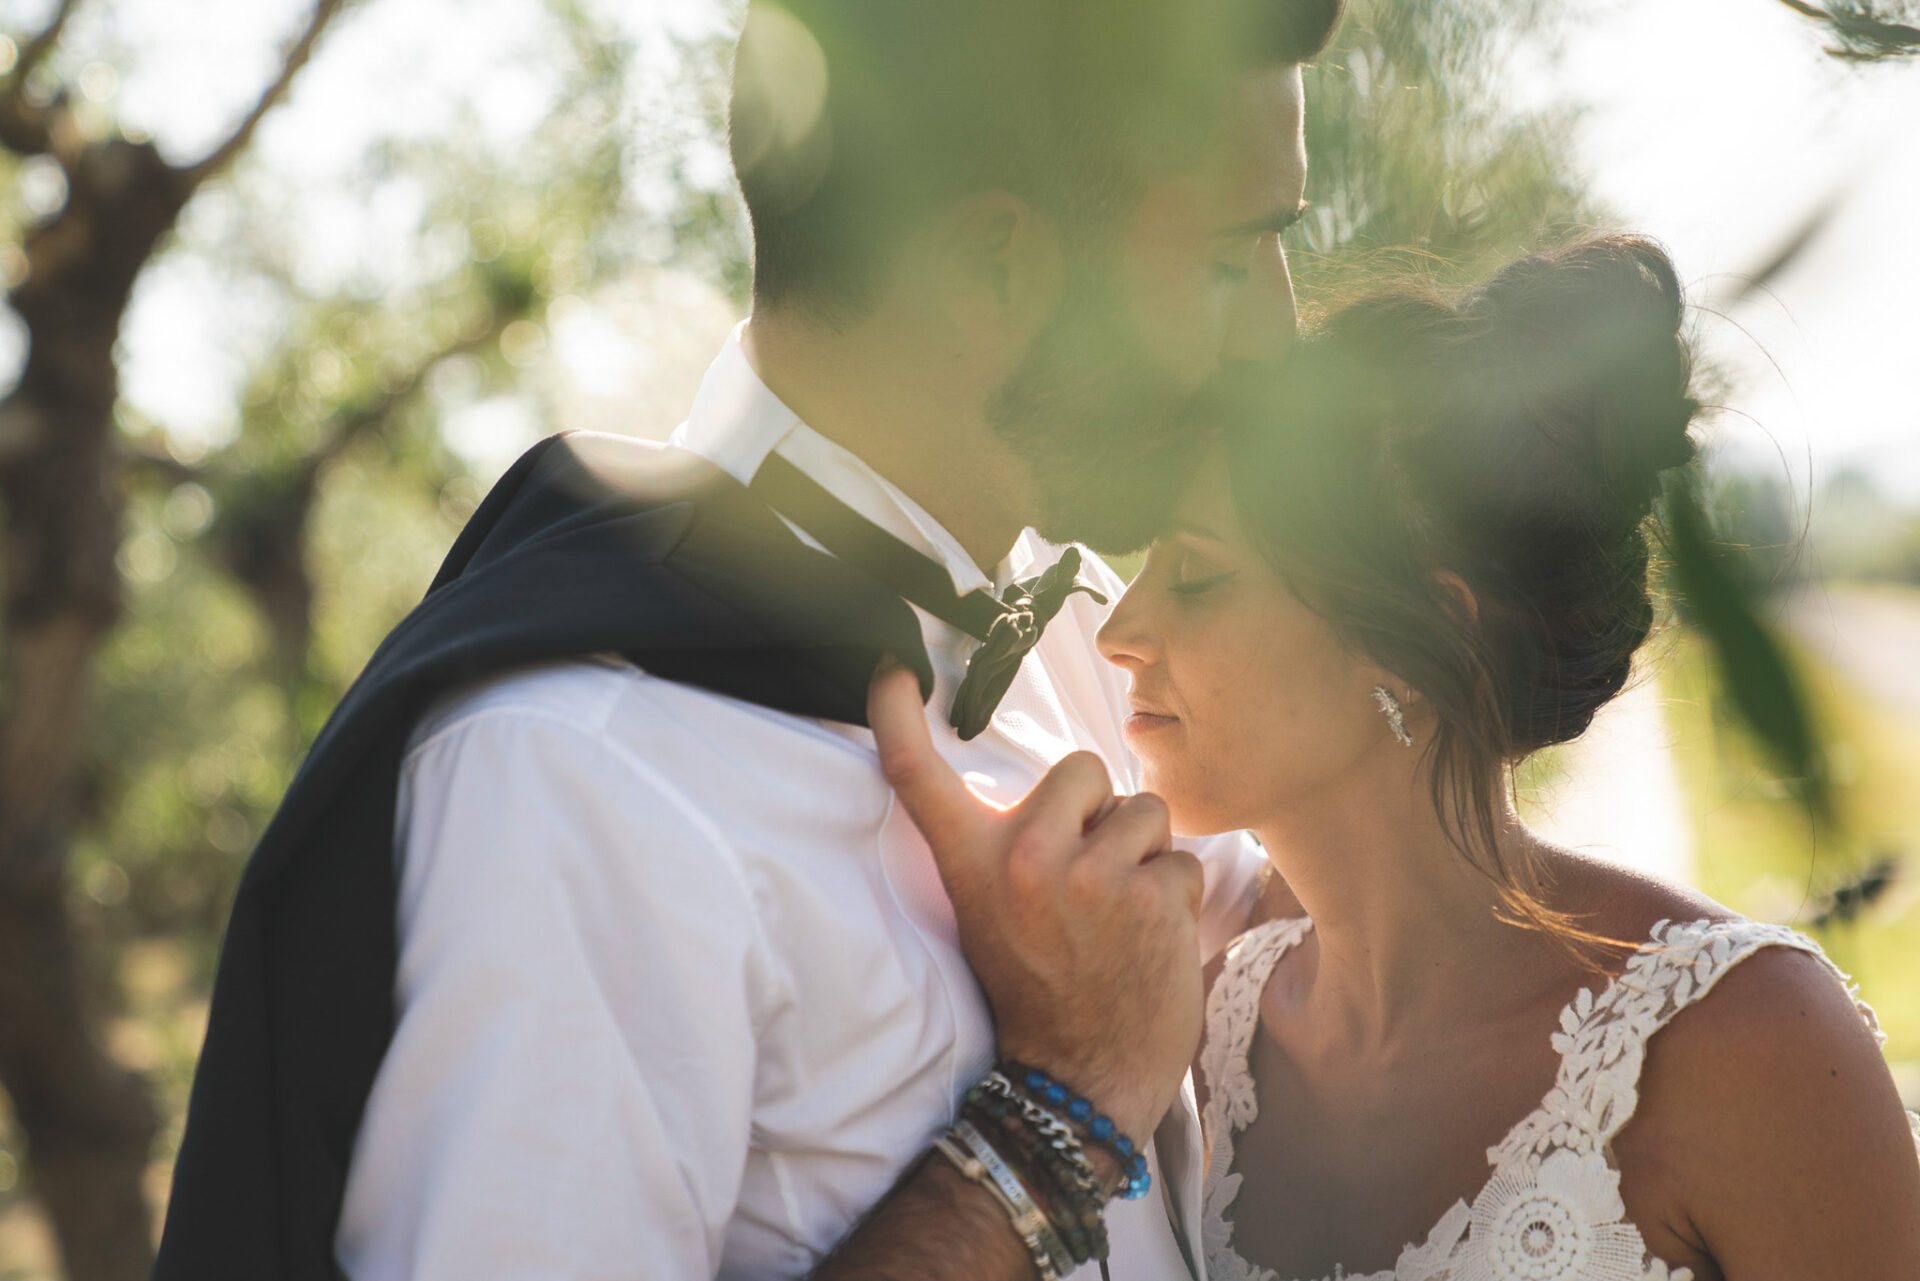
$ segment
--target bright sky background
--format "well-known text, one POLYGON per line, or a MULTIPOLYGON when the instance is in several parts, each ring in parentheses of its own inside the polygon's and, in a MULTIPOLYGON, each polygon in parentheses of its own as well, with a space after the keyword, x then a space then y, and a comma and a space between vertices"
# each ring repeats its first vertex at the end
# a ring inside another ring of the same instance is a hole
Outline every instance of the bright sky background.
MULTIPOLYGON (((1744 373, 1731 403, 1751 420, 1730 419, 1723 429, 1729 450, 1754 460, 1782 452, 1800 477, 1861 465, 1902 496, 1920 503, 1920 251, 1920 63, 1861 69, 1825 57, 1813 29, 1770 0, 1567 0, 1570 23, 1564 49, 1515 62, 1511 87, 1516 103, 1567 102, 1585 106, 1576 161, 1625 224, 1669 243, 1703 308, 1724 308, 1738 275, 1764 260, 1823 201, 1841 201, 1839 217, 1770 295, 1734 306, 1730 323, 1707 322, 1708 345, 1744 373)), ((439 128, 463 104, 503 143, 539 112, 546 94, 528 49, 538 25, 535 0, 369 0, 338 26, 286 105, 261 133, 255 158, 285 185, 307 248, 305 269, 317 284, 371 265, 418 211, 402 185, 365 204, 337 191, 371 137, 439 128)), ((192 157, 243 111, 273 66, 275 47, 305 13, 305 0, 194 0, 186 23, 179 0, 95 0, 75 23, 71 45, 124 74, 90 79, 130 125, 151 132, 170 157, 192 157)), ((232 428, 234 396, 248 363, 272 343, 276 317, 264 302, 235 297, 176 259, 144 280, 123 338, 125 395, 185 438, 212 444, 232 428)), ((721 301, 681 283, 648 296, 695 319, 665 327, 641 313, 555 335, 559 357, 581 375, 608 361, 645 364, 643 428, 656 432, 676 420, 728 315, 721 301), (619 334, 636 350, 621 358, 619 334)), ((666 57, 659 33, 717 30, 727 0, 598 0, 642 40, 643 59, 666 57)), ((490 431, 503 449, 528 429, 523 408, 493 406, 494 423, 467 422, 479 455, 490 431)), ((0 30, 31 29, 49 0, 0 0, 0 30)), ((235 216, 234 202, 212 190, 188 212, 205 229, 235 216)), ((709 145, 694 157, 696 167, 723 182, 724 158, 709 145)), ((0 329, 0 373, 10 361, 0 329)))

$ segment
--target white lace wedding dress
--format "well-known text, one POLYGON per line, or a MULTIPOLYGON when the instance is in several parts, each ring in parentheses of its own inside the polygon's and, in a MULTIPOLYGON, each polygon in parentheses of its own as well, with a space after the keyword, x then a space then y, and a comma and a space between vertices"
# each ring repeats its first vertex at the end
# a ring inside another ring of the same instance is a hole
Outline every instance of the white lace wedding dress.
MULTIPOLYGON (((1648 1039, 1685 1007, 1699 1000, 1738 962, 1764 947, 1781 946, 1806 951, 1847 982, 1811 939, 1783 927, 1741 920, 1721 923, 1661 924, 1599 996, 1584 988, 1563 1011, 1551 1044, 1562 1057, 1556 1083, 1541 1104, 1488 1153, 1492 1176, 1471 1203, 1458 1200, 1422 1243, 1406 1245, 1393 1269, 1359 1276, 1336 1269, 1332 1281, 1690 1281, 1691 1271, 1651 1257, 1637 1228, 1626 1219, 1609 1145, 1635 1111, 1639 1078, 1648 1039)), ((1265 923, 1236 940, 1208 999, 1206 1040, 1200 1063, 1209 1098, 1203 1116, 1209 1149, 1203 1212, 1203 1244, 1210 1281, 1280 1281, 1276 1274, 1242 1259, 1232 1247, 1233 1225, 1225 1218, 1243 1182, 1232 1169, 1234 1136, 1256 1119, 1257 1101, 1248 1065, 1262 990, 1279 959, 1312 929, 1311 921, 1301 918, 1265 923)), ((1880 1037, 1873 1011, 1855 998, 1863 1020, 1880 1037)), ((1920 1117, 1907 1115, 1920 1148, 1920 1117)))

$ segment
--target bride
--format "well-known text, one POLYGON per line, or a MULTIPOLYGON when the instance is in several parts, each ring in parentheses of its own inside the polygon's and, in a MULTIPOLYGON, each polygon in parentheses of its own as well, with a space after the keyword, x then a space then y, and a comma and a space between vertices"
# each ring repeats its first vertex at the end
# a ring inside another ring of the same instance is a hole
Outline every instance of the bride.
POLYGON ((1651 513, 1665 472, 1691 466, 1689 368, 1674 268, 1651 242, 1611 236, 1520 261, 1461 299, 1401 293, 1350 306, 1302 346, 1276 385, 1217 410, 1226 438, 1100 634, 1103 654, 1131 674, 1130 741, 1181 834, 1251 828, 1269 852, 1274 876, 1253 927, 1208 967, 1205 1030, 1195 1075, 1209 1144, 1202 1248, 1215 1281, 1338 1277, 1402 1281, 1575 1278, 1920 1277, 1920 1121, 1902 1111, 1870 1012, 1809 938, 1744 918, 1697 894, 1543 842, 1512 811, 1510 770, 1534 751, 1575 738, 1626 682, 1655 617, 1647 586, 1651 513))

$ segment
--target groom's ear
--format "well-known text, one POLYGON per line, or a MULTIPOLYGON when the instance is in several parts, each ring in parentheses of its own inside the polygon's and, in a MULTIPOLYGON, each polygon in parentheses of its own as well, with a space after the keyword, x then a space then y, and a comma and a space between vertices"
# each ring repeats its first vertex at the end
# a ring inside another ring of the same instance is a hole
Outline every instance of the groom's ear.
POLYGON ((931 275, 940 308, 970 347, 1000 349, 1021 356, 1058 306, 1063 280, 1062 252, 1056 224, 1018 196, 1000 191, 973 194, 950 205, 936 221, 927 242, 932 252, 931 275))

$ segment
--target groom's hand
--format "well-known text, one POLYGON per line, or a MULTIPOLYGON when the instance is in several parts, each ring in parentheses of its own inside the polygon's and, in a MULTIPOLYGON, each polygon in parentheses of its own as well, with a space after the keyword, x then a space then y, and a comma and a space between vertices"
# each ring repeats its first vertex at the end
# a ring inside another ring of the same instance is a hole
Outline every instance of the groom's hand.
POLYGON ((1083 751, 1061 759, 1019 804, 1003 810, 977 797, 933 747, 915 677, 902 667, 880 671, 870 691, 869 714, 884 774, 930 846, 953 905, 963 949, 993 1008, 1001 1053, 1042 1068, 1093 1100, 1124 1131, 1143 1143, 1175 1096, 1200 1036, 1203 994, 1197 944, 1197 919, 1203 891, 1202 868, 1191 854, 1173 849, 1167 807, 1151 793, 1117 798, 1103 762, 1083 751))

